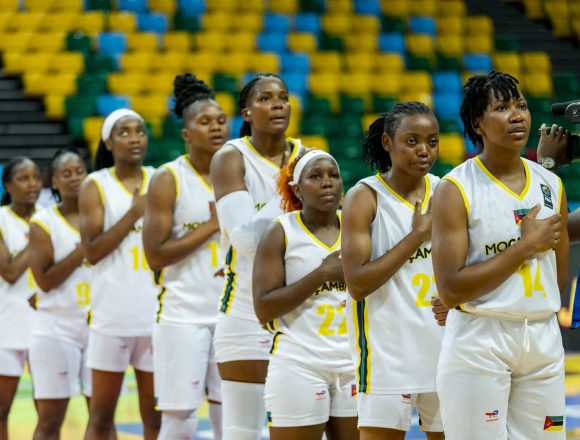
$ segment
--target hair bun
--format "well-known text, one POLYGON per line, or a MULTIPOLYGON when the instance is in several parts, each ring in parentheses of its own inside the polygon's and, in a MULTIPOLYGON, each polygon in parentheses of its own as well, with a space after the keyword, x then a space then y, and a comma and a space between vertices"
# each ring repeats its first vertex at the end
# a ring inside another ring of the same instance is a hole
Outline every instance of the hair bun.
POLYGON ((199 79, 194 75, 190 73, 186 73, 181 75, 176 76, 173 82, 175 102, 174 113, 181 119, 185 110, 193 103, 199 100, 212 99, 216 96, 213 91, 203 80, 199 79))

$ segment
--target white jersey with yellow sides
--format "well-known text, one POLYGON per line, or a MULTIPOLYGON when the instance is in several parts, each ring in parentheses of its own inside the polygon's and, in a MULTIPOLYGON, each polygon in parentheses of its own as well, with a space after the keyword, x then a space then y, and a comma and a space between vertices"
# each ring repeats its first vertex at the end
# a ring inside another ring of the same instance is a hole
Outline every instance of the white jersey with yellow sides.
MULTIPOLYGON (((346 306, 348 295, 345 282, 337 282, 325 281, 307 300, 294 310, 268 324, 269 329, 275 331, 271 352, 272 356, 307 364, 316 369, 336 373, 352 372, 353 367, 348 344, 346 320, 346 306)), ((284 231, 286 244, 285 257, 285 273, 287 285, 297 282, 319 267, 325 258, 332 253, 340 250, 340 235, 332 247, 319 240, 305 225, 301 217, 301 210, 283 215, 277 219, 284 231)), ((340 212, 336 213, 340 222, 340 212)))
MULTIPOLYGON (((223 234, 222 241, 222 246, 226 253, 225 260, 226 265, 225 284, 219 303, 219 310, 223 313, 244 319, 257 321, 254 310, 252 292, 252 273, 254 256, 237 256, 236 249, 230 245, 227 234, 223 234)), ((261 155, 251 143, 248 136, 232 140, 224 144, 236 148, 243 156, 245 171, 244 181, 257 212, 276 195, 276 188, 280 167, 261 155)), ((297 139, 287 138, 287 142, 292 146, 292 152, 288 162, 292 162, 302 149, 301 141, 297 139)), ((284 213, 280 208, 280 214, 284 213)))
MULTIPOLYGON (((468 228, 469 246, 466 264, 470 265, 487 260, 502 252, 521 239, 521 220, 535 204, 541 206, 537 219, 546 218, 559 212, 563 191, 563 187, 559 177, 535 163, 522 158, 522 162, 526 176, 526 183, 520 194, 513 192, 493 175, 481 161, 478 156, 467 161, 450 172, 445 178, 457 185, 463 198, 468 219, 468 228)), ((557 273, 555 252, 551 250, 537 255, 526 261, 505 281, 497 288, 477 299, 463 304, 460 309, 474 314, 496 318, 516 320, 548 318, 560 309, 560 292, 557 281, 557 273)))
MULTIPOLYGON (((223 278, 214 276, 221 262, 218 231, 217 232, 190 255, 175 264, 166 267, 162 270, 159 282, 161 289, 157 319, 157 323, 172 325, 214 325, 218 319, 216 305, 223 286, 223 278)), ((186 154, 163 166, 172 173, 176 187, 176 194, 172 232, 172 238, 179 238, 192 231, 211 218, 210 205, 214 200, 213 189, 194 168, 186 154)))
MULTIPOLYGON (((34 315, 34 309, 29 305, 28 299, 38 291, 29 267, 22 274, 12 285, 0 277, 0 348, 7 349, 28 349, 31 332, 31 327, 34 315)), ((8 206, 2 206, 0 210, 0 232, 5 246, 11 257, 15 257, 25 249, 29 241, 29 223, 17 214, 8 206)))
MULTIPOLYGON (((37 311, 33 328, 33 335, 59 339, 82 345, 82 335, 87 326, 87 318, 90 300, 91 265, 85 260, 80 266, 76 268, 62 284, 46 293, 39 289, 37 304, 37 311)), ((49 236, 54 253, 54 264, 58 263, 68 256, 80 243, 80 233, 62 214, 57 204, 37 212, 30 221, 41 227, 49 236)))
MULTIPOLYGON (((437 295, 431 257, 431 242, 424 242, 387 282, 361 301, 348 301, 348 316, 349 339, 359 385, 359 392, 370 394, 404 394, 436 391, 436 368, 443 335, 443 331, 433 317, 430 301, 432 296, 437 295)), ((371 261, 376 260, 392 249, 411 232, 414 206, 402 197, 377 174, 359 181, 377 192, 377 207, 370 231, 372 246, 371 261)), ((424 177, 425 194, 422 204, 422 212, 426 211, 435 186, 440 178, 429 174, 424 177)))
MULTIPOLYGON (((143 218, 140 218, 135 224, 133 229, 115 250, 93 266, 91 309, 91 327, 102 334, 127 337, 151 335, 155 316, 157 289, 154 283, 153 275, 146 261, 142 243, 143 218)), ((88 178, 96 184, 104 210, 104 226, 103 231, 107 231, 119 221, 131 208, 134 196, 120 181, 113 167, 91 173, 88 178)), ((142 167, 143 181, 141 187, 141 195, 146 193, 154 171, 152 167, 142 167)))

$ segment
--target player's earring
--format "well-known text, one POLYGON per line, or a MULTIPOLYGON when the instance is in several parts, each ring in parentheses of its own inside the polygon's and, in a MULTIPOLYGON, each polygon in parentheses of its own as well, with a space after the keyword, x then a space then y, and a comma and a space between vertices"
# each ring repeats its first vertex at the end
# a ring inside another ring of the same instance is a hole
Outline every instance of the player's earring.
POLYGON ((247 116, 251 116, 251 111, 248 110, 247 112, 247 116))

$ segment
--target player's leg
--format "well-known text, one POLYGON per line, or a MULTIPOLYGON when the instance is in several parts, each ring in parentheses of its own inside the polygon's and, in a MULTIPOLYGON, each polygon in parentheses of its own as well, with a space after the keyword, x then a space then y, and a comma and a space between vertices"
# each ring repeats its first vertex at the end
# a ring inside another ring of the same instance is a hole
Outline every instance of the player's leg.
POLYGON ((366 440, 400 440, 404 438, 411 425, 412 409, 411 395, 407 394, 372 394, 360 393, 358 396, 358 424, 360 432, 360 438, 366 440))
POLYGON ((214 329, 211 330, 211 346, 207 365, 206 380, 207 399, 209 406, 209 416, 215 440, 221 440, 222 438, 223 427, 221 385, 221 379, 215 358, 215 353, 213 343, 214 333, 214 329))
POLYGON ((130 362, 134 369, 138 388, 140 413, 144 427, 144 440, 156 440, 161 426, 161 414, 155 407, 154 379, 153 372, 153 359, 152 336, 135 337, 135 344, 131 353, 130 362))
POLYGON ((330 394, 331 398, 329 419, 325 430, 328 440, 355 440, 359 439, 358 422, 356 375, 353 373, 334 374, 333 382, 330 386, 330 394))
POLYGON ((0 349, 0 440, 8 440, 8 416, 17 390, 19 379, 22 374, 27 355, 25 350, 0 349))

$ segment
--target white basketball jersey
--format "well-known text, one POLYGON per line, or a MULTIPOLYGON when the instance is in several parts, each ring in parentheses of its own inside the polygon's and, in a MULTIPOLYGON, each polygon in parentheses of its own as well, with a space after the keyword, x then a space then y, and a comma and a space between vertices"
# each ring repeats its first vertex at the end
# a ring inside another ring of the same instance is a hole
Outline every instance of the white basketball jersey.
MULTIPOLYGON (((469 246, 466 264, 471 265, 491 258, 509 247, 521 238, 521 220, 534 205, 542 206, 536 218, 542 219, 559 212, 563 189, 559 177, 533 162, 522 159, 526 175, 526 184, 520 195, 514 193, 490 173, 478 157, 467 161, 450 172, 445 178, 455 183, 462 194, 468 215, 468 226, 469 246)), ((507 319, 542 319, 551 316, 560 309, 560 292, 557 281, 556 253, 552 250, 535 256, 521 265, 519 269, 497 288, 478 299, 466 303, 461 306, 462 310, 479 315, 507 319)))
MULTIPOLYGON (((359 392, 378 394, 404 394, 436 391, 436 369, 443 333, 433 316, 430 303, 431 297, 437 295, 431 258, 431 242, 424 242, 387 282, 361 301, 349 301, 348 309, 349 340, 359 383, 359 392)), ((378 174, 360 181, 375 191, 377 195, 377 211, 371 226, 372 254, 371 260, 377 259, 393 248, 411 232, 414 206, 397 193, 378 174)), ((439 178, 428 174, 425 178, 425 195, 422 205, 422 212, 426 211, 431 196, 439 178)))
MULTIPOLYGON (((226 267, 225 285, 220 300, 219 308, 221 312, 245 319, 257 321, 254 310, 252 292, 252 273, 254 255, 237 257, 235 248, 230 245, 225 234, 221 244, 228 251, 225 257, 226 267)), ((260 210, 271 198, 276 196, 276 181, 280 170, 279 166, 262 156, 251 144, 248 136, 232 140, 225 144, 236 148, 243 156, 245 171, 244 181, 255 206, 256 210, 260 210)), ((302 148, 300 140, 288 138, 287 140, 292 146, 292 152, 288 162, 292 162, 302 148)), ((280 208, 280 214, 284 213, 280 208)))
MULTIPOLYGON (((87 326, 87 319, 90 301, 91 265, 85 260, 61 285, 47 292, 39 289, 37 305, 37 311, 33 328, 33 335, 56 338, 79 344, 83 339, 78 337, 84 332, 87 326)), ((31 222, 37 224, 49 235, 54 253, 54 263, 58 263, 70 254, 80 242, 80 233, 62 214, 56 204, 40 211, 33 216, 31 222)))
MULTIPOLYGON (((32 322, 34 315, 34 309, 29 305, 28 300, 37 290, 32 274, 29 267, 18 279, 14 284, 10 284, 0 277, 0 348, 9 349, 28 349, 32 322)), ((0 210, 0 231, 5 247, 13 258, 27 247, 29 239, 29 224, 26 220, 19 216, 8 206, 2 206, 0 210)))
MULTIPOLYGON (((141 217, 135 224, 133 229, 115 250, 93 266, 93 280, 91 284, 91 327, 104 334, 118 336, 151 336, 155 316, 157 289, 154 283, 153 275, 146 261, 142 243, 143 218, 141 217)), ((120 182, 113 167, 91 173, 88 177, 97 185, 104 208, 104 231, 108 230, 120 220, 132 206, 133 194, 120 182)), ((143 182, 141 188, 141 195, 146 193, 154 171, 152 167, 143 167, 143 182)))
MULTIPOLYGON (((271 351, 273 356, 308 364, 316 369, 333 372, 352 372, 353 367, 348 344, 346 320, 346 306, 348 295, 345 282, 334 282, 326 281, 299 307, 269 324, 269 328, 276 331, 271 351)), ((305 225, 300 216, 300 210, 280 216, 277 220, 283 227, 286 241, 285 262, 286 285, 291 284, 303 278, 317 268, 328 255, 340 249, 340 234, 333 246, 328 246, 317 238, 305 225)))
MULTIPOLYGON (((216 305, 223 286, 223 278, 214 276, 222 261, 219 244, 219 233, 217 232, 190 255, 177 263, 164 268, 159 281, 161 289, 157 319, 157 323, 175 325, 214 325, 218 319, 216 305)), ((194 168, 186 154, 164 165, 173 175, 176 185, 176 198, 174 208, 174 221, 172 229, 172 239, 181 237, 211 219, 210 202, 214 201, 212 188, 194 168)))

